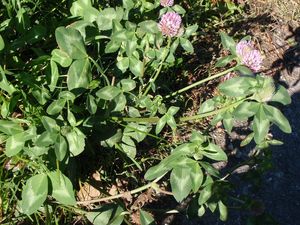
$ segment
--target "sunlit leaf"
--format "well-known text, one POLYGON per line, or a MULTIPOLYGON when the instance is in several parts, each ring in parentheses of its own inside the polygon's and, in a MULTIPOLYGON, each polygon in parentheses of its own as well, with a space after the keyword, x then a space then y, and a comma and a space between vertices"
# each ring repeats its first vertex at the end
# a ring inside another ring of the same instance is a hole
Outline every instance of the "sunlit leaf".
POLYGON ((208 146, 203 148, 204 151, 201 151, 202 154, 209 158, 214 159, 212 160, 223 161, 227 161, 227 156, 226 154, 219 146, 212 143, 209 143, 208 146))
POLYGON ((123 4, 123 7, 127 9, 128 10, 132 9, 134 7, 134 3, 133 0, 122 0, 123 4))
POLYGON ((158 25, 155 21, 151 20, 148 20, 144 21, 138 24, 139 27, 143 32, 148 33, 154 33, 154 34, 159 32, 158 25))
POLYGON ((223 32, 220 33, 221 39, 221 41, 224 48, 231 51, 232 54, 235 54, 236 52, 236 44, 233 38, 229 36, 223 32))
POLYGON ((212 184, 210 184, 206 186, 200 191, 200 194, 198 200, 198 204, 201 205, 207 202, 212 195, 212 184))
POLYGON ((127 91, 128 92, 133 90, 133 88, 134 90, 136 86, 136 82, 134 80, 130 79, 122 79, 121 82, 122 89, 123 91, 127 91))
POLYGON ((254 139, 256 143, 261 143, 265 138, 269 131, 270 123, 262 107, 260 107, 256 115, 255 115, 253 123, 254 139))
POLYGON ((223 124, 225 129, 228 133, 231 133, 233 126, 233 118, 231 114, 231 112, 230 114, 227 110, 227 112, 225 112, 223 120, 223 124))
POLYGON ((131 56, 129 60, 129 67, 131 72, 137 77, 142 77, 144 73, 144 66, 143 62, 142 62, 134 57, 135 56, 131 56))
POLYGON ((0 36, 0 51, 2 51, 3 50, 5 46, 4 41, 1 35, 0 36))
POLYGON ((291 98, 287 90, 281 85, 279 85, 278 89, 274 96, 272 97, 271 101, 279 102, 283 104, 284 105, 290 104, 291 102, 291 98))
POLYGON ((85 145, 85 136, 78 128, 74 128, 71 131, 66 133, 65 136, 68 142, 69 150, 72 156, 76 156, 83 152, 85 145))
POLYGON ((198 210, 197 214, 200 218, 201 217, 205 214, 205 208, 202 204, 198 210))
POLYGON ((55 32, 55 34, 56 40, 60 49, 66 53, 73 59, 82 59, 87 58, 87 54, 85 48, 82 37, 79 31, 75 30, 75 29, 70 27, 68 28, 62 27, 58 27, 55 32))
POLYGON ((123 17, 123 9, 121 8, 116 10, 113 8, 106 8, 101 11, 99 16, 97 18, 96 22, 100 30, 108 30, 112 29, 113 21, 120 21, 123 17))
POLYGON ((283 132, 287 133, 291 133, 292 131, 291 127, 288 120, 287 119, 278 109, 272 106, 266 105, 264 105, 264 110, 266 114, 268 119, 279 127, 283 132))
POLYGON ((46 116, 42 116, 41 119, 41 121, 44 127, 47 131, 52 132, 54 130, 58 130, 59 128, 56 122, 53 118, 46 116))
POLYGON ((247 76, 251 76, 253 75, 253 71, 247 67, 242 65, 240 65, 236 67, 235 70, 237 71, 242 75, 247 76))
POLYGON ((192 185, 192 189, 195 194, 199 189, 203 181, 203 173, 198 163, 196 162, 192 164, 190 164, 190 177, 192 185))
POLYGON ((51 130, 53 131, 46 131, 42 133, 42 134, 38 136, 35 142, 35 146, 36 145, 40 147, 46 147, 55 143, 56 139, 58 134, 57 131, 51 130))
POLYGON ((184 38, 180 38, 180 43, 183 49, 188 52, 191 53, 195 52, 194 51, 194 50, 193 46, 189 40, 184 38))
POLYGON ((78 0, 74 2, 73 2, 72 6, 70 10, 71 14, 74 16, 82 17, 85 21, 92 23, 92 22, 96 21, 100 13, 96 8, 92 7, 91 1, 89 0, 78 0))
POLYGON ((77 88, 88 88, 89 85, 92 79, 92 77, 90 67, 90 63, 88 59, 80 59, 82 60, 77 60, 72 63, 68 71, 67 77, 67 81, 68 89, 71 90, 77 88))
POLYGON ((66 67, 70 66, 70 65, 72 61, 72 60, 68 54, 60 49, 54 49, 51 54, 52 55, 51 59, 56 62, 60 64, 62 67, 66 67))
POLYGON ((59 80, 59 75, 58 68, 56 64, 52 59, 50 62, 51 72, 50 81, 49 88, 52 93, 55 89, 57 84, 58 78, 59 80))
POLYGON ((226 206, 222 201, 218 201, 218 205, 220 214, 220 220, 222 221, 226 221, 228 216, 228 210, 226 206))
POLYGON ((185 35, 188 37, 195 33, 197 31, 198 27, 198 25, 196 24, 189 26, 185 29, 185 35))
POLYGON ((6 141, 5 150, 5 154, 9 157, 11 157, 17 154, 24 148, 25 142, 34 138, 35 136, 36 138, 36 127, 33 126, 28 129, 28 130, 18 133, 14 134, 7 139, 6 141))
POLYGON ((105 225, 109 224, 109 221, 113 210, 111 209, 109 210, 108 210, 100 212, 90 212, 86 213, 87 219, 94 225, 105 225))
POLYGON ((167 118, 168 117, 164 116, 160 118, 156 125, 155 133, 158 134, 160 133, 167 122, 167 118))
POLYGON ((251 142, 254 137, 254 132, 251 133, 242 141, 240 145, 241 147, 245 146, 251 142))
POLYGON ((170 182, 172 190, 173 195, 174 193, 174 198, 179 202, 180 202, 185 198, 187 197, 190 192, 192 188, 192 182, 190 178, 190 171, 192 171, 188 168, 185 168, 177 167, 172 170, 170 178, 170 182))
POLYGON ((88 111, 92 114, 95 114, 97 110, 97 104, 94 96, 90 95, 88 95, 87 98, 86 103, 88 111))
POLYGON ((21 133, 15 134, 9 137, 6 141, 5 150, 5 154, 9 157, 11 157, 17 154, 23 149, 25 142, 24 138, 23 137, 23 132, 21 133))
POLYGON ((49 115, 54 115, 60 113, 64 107, 66 103, 66 100, 64 99, 57 99, 59 100, 55 100, 48 106, 47 110, 46 110, 49 115))
POLYGON ((96 93, 97 97, 99 97, 101 99, 107 100, 111 100, 115 98, 116 96, 120 94, 121 90, 118 88, 114 86, 107 86, 101 89, 96 93))
POLYGON ((257 82, 256 79, 248 77, 234 77, 220 84, 218 88, 224 94, 229 96, 234 97, 244 96, 249 94, 253 92, 252 88, 256 85, 257 82))
POLYGON ((180 14, 185 14, 186 12, 184 8, 177 4, 173 6, 172 9, 176 12, 180 14))
POLYGON ((69 205, 75 205, 76 203, 75 196, 74 198, 73 186, 71 182, 68 177, 67 177, 62 173, 59 171, 55 171, 48 173, 49 178, 50 177, 52 189, 52 193, 51 195, 58 201, 62 204, 69 205))
POLYGON ((128 57, 124 57, 118 61, 116 65, 117 65, 118 69, 119 69, 123 72, 121 73, 126 73, 124 72, 128 69, 129 65, 129 59, 128 57))
POLYGON ((28 179, 24 188, 23 189, 22 193, 21 208, 24 214, 30 215, 36 212, 42 205, 46 199, 47 198, 48 190, 48 178, 46 174, 38 174, 28 179))
POLYGON ((105 49, 105 53, 113 53, 117 51, 120 47, 121 43, 113 40, 111 40, 111 41, 107 43, 105 49))
POLYGON ((215 65, 217 67, 224 67, 234 60, 235 58, 235 56, 233 55, 228 55, 230 56, 226 56, 219 59, 215 65))
POLYGON ((11 135, 22 132, 23 130, 22 126, 20 124, 13 121, 7 120, 0 120, 0 130, 3 134, 4 133, 8 135, 11 135))
POLYGON ((256 102, 246 101, 238 105, 238 107, 234 110, 233 114, 236 119, 242 119, 240 120, 246 119, 255 115, 259 108, 259 103, 256 102))
POLYGON ((68 145, 66 140, 62 135, 58 135, 56 141, 54 145, 54 149, 57 160, 62 161, 65 157, 67 153, 68 149, 68 145))

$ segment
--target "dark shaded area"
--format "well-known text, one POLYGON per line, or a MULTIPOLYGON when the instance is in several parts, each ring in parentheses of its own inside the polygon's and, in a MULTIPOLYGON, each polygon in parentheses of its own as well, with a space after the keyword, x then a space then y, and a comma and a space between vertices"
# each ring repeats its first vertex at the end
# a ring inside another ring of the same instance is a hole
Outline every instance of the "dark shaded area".
POLYGON ((289 30, 292 34, 286 37, 286 40, 291 39, 293 39, 296 43, 296 44, 288 48, 285 52, 282 58, 277 60, 272 64, 272 68, 276 68, 277 70, 276 75, 275 73, 275 78, 279 81, 282 74, 282 71, 286 70, 289 75, 292 75, 295 69, 296 70, 299 66, 300 68, 300 27, 293 29, 293 28, 289 26, 289 30))

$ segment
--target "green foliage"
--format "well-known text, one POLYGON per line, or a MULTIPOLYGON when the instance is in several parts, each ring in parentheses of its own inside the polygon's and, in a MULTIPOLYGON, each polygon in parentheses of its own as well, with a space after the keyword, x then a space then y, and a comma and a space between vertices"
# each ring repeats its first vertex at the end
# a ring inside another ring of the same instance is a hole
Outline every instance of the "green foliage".
POLYGON ((42 205, 46 199, 47 198, 48 190, 48 178, 46 174, 39 174, 34 176, 27 180, 26 184, 22 192, 22 197, 21 206, 23 213, 29 215, 38 210, 42 205))
POLYGON ((221 32, 220 34, 221 38, 221 42, 224 48, 228 50, 234 55, 236 54, 236 43, 233 38, 229 36, 225 33, 221 32))
POLYGON ((86 215, 87 218, 92 224, 97 225, 107 224, 112 225, 119 225, 122 223, 124 216, 122 213, 124 212, 122 208, 122 207, 108 204, 108 205, 102 207, 98 210, 97 211, 87 212, 86 215))
POLYGON ((58 201, 63 204, 68 205, 75 205, 76 203, 76 201, 73 192, 73 187, 71 181, 63 174, 59 171, 54 171, 49 173, 48 174, 48 175, 51 181, 52 191, 51 195, 58 201))
MULTIPOLYGON (((73 214, 79 214, 93 224, 119 225, 131 215, 130 205, 123 206, 122 201, 106 202, 127 197, 151 188, 160 192, 159 180, 168 177, 165 184, 170 188, 175 199, 181 203, 188 195, 197 198, 197 213, 200 217, 209 209, 213 212, 218 208, 221 220, 227 219, 226 197, 222 196, 220 189, 225 185, 219 171, 213 167, 213 162, 228 161, 226 153, 203 131, 192 131, 187 142, 181 141, 165 144, 169 127, 175 140, 177 130, 183 129, 183 122, 213 116, 212 126, 221 120, 226 130, 230 133, 236 120, 251 120, 253 131, 241 144, 249 144, 253 138, 260 149, 272 144, 281 144, 276 140, 270 140, 268 133, 271 125, 275 124, 284 132, 291 133, 290 124, 282 113, 270 103, 275 102, 287 105, 292 101, 282 85, 276 89, 273 80, 261 75, 254 76, 251 70, 240 63, 235 52, 236 44, 233 38, 221 32, 221 40, 224 48, 230 51, 231 55, 220 58, 215 67, 224 67, 236 61, 236 65, 230 69, 244 75, 227 80, 218 86, 220 94, 202 103, 196 116, 183 116, 185 112, 177 97, 168 101, 163 89, 170 90, 166 83, 159 81, 158 77, 168 75, 165 71, 182 59, 177 50, 179 46, 184 52, 194 53, 192 37, 197 34, 198 24, 183 24, 176 37, 163 36, 157 23, 165 12, 175 12, 184 17, 187 11, 179 5, 161 8, 159 1, 94 1, 86 0, 68 1, 67 5, 40 0, 35 3, 23 0, 2 2, 6 7, 0 8, 0 14, 4 17, 0 27, 0 106, 1 110, 0 127, 0 140, 4 150, 0 152, 1 166, 1 182, 4 191, 0 193, 0 216, 2 211, 11 212, 0 222, 6 222, 14 216, 16 223, 25 220, 24 213, 29 218, 45 224, 59 223, 61 218, 68 218, 68 224, 73 214), (120 177, 129 180, 128 187, 136 186, 133 191, 99 200, 101 207, 97 204, 89 212, 76 197, 82 182, 86 177, 76 170, 82 167, 88 169, 91 165, 101 172, 100 189, 106 195, 106 187, 111 188, 120 177), (158 158, 147 151, 151 137, 157 149, 164 148, 165 153, 158 158), (91 158, 100 162, 96 166, 91 158), (156 135, 163 134, 164 138, 156 135)), ((136 211, 140 213, 140 224, 155 224, 153 216, 139 207, 136 211)), ((171 96, 184 92, 196 85, 192 84, 175 92, 171 96)), ((230 12, 237 10, 232 4, 226 3, 230 12)), ((205 81, 218 77, 214 76, 205 81)))

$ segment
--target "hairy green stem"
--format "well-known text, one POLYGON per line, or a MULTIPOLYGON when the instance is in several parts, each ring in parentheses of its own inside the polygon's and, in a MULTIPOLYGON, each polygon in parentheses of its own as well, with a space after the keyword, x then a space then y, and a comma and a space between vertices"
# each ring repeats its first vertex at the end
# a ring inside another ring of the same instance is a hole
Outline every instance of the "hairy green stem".
POLYGON ((46 225, 51 225, 51 218, 49 209, 48 204, 45 204, 46 218, 46 225))
POLYGON ((143 92, 143 96, 146 96, 150 90, 151 86, 151 84, 155 82, 159 75, 163 66, 163 64, 165 61, 168 55, 171 44, 171 37, 170 39, 169 37, 168 42, 166 49, 164 49, 163 56, 159 66, 153 78, 151 76, 151 78, 147 87, 144 93, 143 92))
MULTIPOLYGON (((192 120, 196 120, 208 117, 225 111, 240 104, 241 103, 246 99, 244 98, 242 99, 237 101, 231 104, 221 108, 211 111, 207 112, 192 116, 185 117, 181 117, 177 118, 177 122, 183 122, 192 120)), ((118 122, 119 121, 128 122, 147 123, 156 123, 158 122, 160 118, 158 117, 151 117, 147 118, 139 117, 135 118, 125 117, 112 117, 111 119, 114 121, 118 122)))
POLYGON ((88 204, 95 203, 112 200, 120 198, 125 196, 129 194, 132 195, 143 191, 154 186, 157 182, 163 178, 166 173, 165 174, 157 178, 153 181, 143 186, 130 191, 115 195, 101 198, 97 199, 90 200, 86 201, 79 201, 78 200, 77 205, 88 204))
POLYGON ((170 94, 166 96, 165 97, 165 98, 169 98, 177 95, 178 94, 182 93, 192 88, 209 81, 217 78, 221 76, 225 75, 234 70, 235 70, 235 67, 233 67, 231 68, 216 74, 208 77, 204 79, 198 81, 177 91, 172 93, 173 94, 170 94))

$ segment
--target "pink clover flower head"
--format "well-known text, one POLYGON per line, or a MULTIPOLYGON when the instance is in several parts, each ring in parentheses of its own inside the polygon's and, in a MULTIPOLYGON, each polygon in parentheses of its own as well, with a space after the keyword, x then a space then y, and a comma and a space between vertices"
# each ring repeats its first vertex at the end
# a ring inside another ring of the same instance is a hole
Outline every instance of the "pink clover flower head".
POLYGON ((246 66, 248 67, 255 72, 257 72, 261 69, 262 61, 262 57, 259 51, 255 49, 252 42, 243 40, 237 44, 236 49, 237 54, 241 60, 241 63, 246 66))
POLYGON ((174 0, 160 0, 160 2, 161 6, 166 7, 170 7, 174 5, 174 0))
POLYGON ((165 36, 172 37, 177 36, 181 27, 181 24, 182 20, 180 15, 174 12, 167 12, 167 13, 163 15, 158 25, 159 29, 162 33, 165 36))

